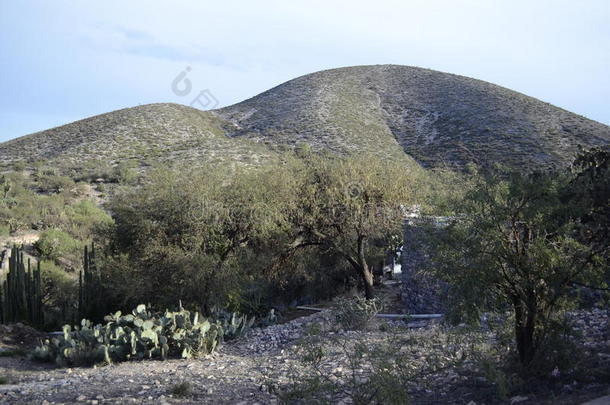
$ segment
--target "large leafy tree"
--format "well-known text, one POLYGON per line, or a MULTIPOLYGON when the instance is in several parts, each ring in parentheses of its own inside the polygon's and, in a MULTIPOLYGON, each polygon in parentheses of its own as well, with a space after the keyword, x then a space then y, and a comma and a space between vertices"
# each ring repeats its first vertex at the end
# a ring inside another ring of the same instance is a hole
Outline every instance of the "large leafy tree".
POLYGON ((481 176, 459 205, 461 216, 443 232, 436 255, 436 263, 441 276, 449 282, 451 294, 455 299, 456 308, 474 317, 482 310, 510 308, 514 314, 514 329, 516 345, 520 362, 527 367, 535 359, 550 330, 556 314, 569 299, 569 293, 573 283, 595 280, 604 267, 603 259, 598 250, 579 237, 579 211, 576 207, 566 210, 563 202, 565 189, 570 179, 566 173, 541 173, 527 174, 498 172, 485 176, 481 176))
POLYGON ((422 174, 419 168, 391 161, 384 161, 374 156, 360 156, 337 158, 308 154, 295 167, 295 178, 300 179, 296 191, 296 202, 289 216, 292 224, 293 238, 288 250, 294 250, 312 246, 337 256, 346 261, 362 281, 366 297, 373 298, 373 273, 371 261, 381 257, 385 253, 384 248, 392 236, 401 237, 402 225, 405 209, 416 202, 418 189, 417 182, 422 174))
POLYGON ((137 189, 132 189, 116 197, 110 206, 116 222, 108 232, 109 271, 112 275, 109 280, 124 305, 133 305, 135 301, 175 305, 179 298, 208 312, 214 304, 224 304, 231 295, 239 294, 238 284, 243 275, 236 261, 241 250, 260 240, 268 239, 282 228, 283 209, 287 202, 282 201, 290 195, 285 191, 291 180, 287 177, 272 171, 221 167, 208 167, 199 170, 187 171, 162 170, 152 174, 147 184, 137 189))

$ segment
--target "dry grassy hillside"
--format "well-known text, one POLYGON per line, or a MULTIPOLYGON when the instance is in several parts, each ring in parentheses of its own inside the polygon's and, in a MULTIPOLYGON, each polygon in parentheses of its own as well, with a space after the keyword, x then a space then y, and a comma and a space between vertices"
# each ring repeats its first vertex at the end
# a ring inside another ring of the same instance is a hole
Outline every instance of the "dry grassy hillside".
POLYGON ((302 76, 235 105, 212 111, 203 111, 175 104, 153 104, 118 110, 19 138, 0 144, 0 160, 8 166, 17 161, 45 161, 60 168, 78 168, 91 162, 102 161, 112 165, 124 160, 134 160, 145 166, 161 163, 191 163, 231 161, 247 164, 262 164, 276 159, 278 150, 305 142, 315 149, 341 153, 374 153, 395 160, 415 160, 427 167, 445 165, 460 167, 472 161, 482 164, 499 162, 517 168, 539 168, 551 165, 565 166, 571 161, 578 144, 588 147, 610 144, 610 127, 502 87, 479 80, 421 68, 391 65, 377 65, 334 69, 302 76))

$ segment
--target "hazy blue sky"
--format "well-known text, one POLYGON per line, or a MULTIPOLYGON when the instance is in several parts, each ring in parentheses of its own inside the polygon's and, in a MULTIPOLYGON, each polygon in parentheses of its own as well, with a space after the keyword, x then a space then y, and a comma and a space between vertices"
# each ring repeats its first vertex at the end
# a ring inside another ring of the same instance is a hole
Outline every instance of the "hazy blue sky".
POLYGON ((208 88, 222 106, 240 101, 297 76, 323 69, 352 65, 392 63, 425 67, 486 80, 527 94, 610 125, 610 1, 532 1, 455 0, 389 1, 200 1, 8 1, 0 2, 0 141, 116 109, 153 102, 174 102, 189 104, 200 91, 208 88), (192 89, 190 95, 178 96, 171 91, 172 80, 188 66, 192 89))

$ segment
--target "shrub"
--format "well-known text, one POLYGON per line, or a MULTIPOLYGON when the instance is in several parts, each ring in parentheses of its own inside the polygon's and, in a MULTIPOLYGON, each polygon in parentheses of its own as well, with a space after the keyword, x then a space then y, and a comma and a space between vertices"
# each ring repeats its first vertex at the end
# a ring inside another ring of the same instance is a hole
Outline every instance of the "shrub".
POLYGON ((70 205, 65 208, 65 214, 68 230, 73 235, 83 240, 88 238, 97 227, 109 225, 113 222, 111 216, 92 201, 88 200, 82 200, 70 205))
POLYGON ((128 185, 133 185, 137 183, 139 176, 136 166, 135 162, 127 161, 123 161, 116 166, 113 171, 115 179, 118 183, 128 185))
POLYGON ((149 302, 164 305, 181 299, 188 305, 195 305, 208 315, 214 305, 225 306, 230 301, 238 301, 248 267, 239 265, 240 252, 261 241, 271 237, 282 227, 280 205, 273 200, 288 197, 280 192, 282 187, 273 188, 278 176, 268 171, 255 171, 237 170, 229 175, 218 167, 192 172, 187 176, 176 171, 159 171, 152 174, 147 184, 136 190, 126 190, 114 199, 111 206, 116 222, 105 236, 109 246, 108 272, 119 300, 149 302))
POLYGON ((44 174, 38 178, 38 186, 41 191, 46 192, 58 193, 62 191, 67 190, 74 186, 74 181, 68 177, 51 174, 44 174))
POLYGON ((43 296, 45 315, 45 328, 50 329, 55 329, 59 328, 65 323, 74 319, 77 312, 77 307, 78 297, 77 292, 78 282, 76 276, 65 271, 59 267, 52 261, 42 261, 41 266, 42 276, 43 296))
POLYGON ((171 395, 172 395, 177 398, 185 398, 191 396, 193 392, 193 388, 191 383, 187 381, 182 381, 184 382, 177 383, 172 386, 169 391, 171 395))
POLYGON ((368 300, 361 297, 355 297, 351 299, 342 299, 337 301, 336 308, 336 321, 346 330, 366 330, 382 307, 382 303, 377 299, 368 300))
POLYGON ((411 378, 402 374, 396 361, 403 360, 389 346, 373 349, 362 343, 354 342, 344 338, 314 336, 307 343, 303 342, 297 350, 300 360, 306 371, 304 375, 291 375, 289 383, 281 386, 270 383, 270 391, 276 395, 282 404, 332 404, 341 403, 366 404, 409 404, 409 398, 407 384, 411 378), (344 367, 338 366, 336 362, 339 358, 344 359, 341 363, 344 367))
POLYGON ((56 229, 52 229, 45 231, 41 234, 39 239, 35 244, 36 249, 38 250, 42 258, 56 261, 61 258, 70 255, 79 255, 82 247, 80 242, 67 233, 56 229))
POLYGON ((351 333, 325 334, 314 328, 294 349, 303 369, 294 368, 289 377, 288 382, 278 382, 278 378, 271 371, 266 377, 268 389, 284 404, 335 404, 340 403, 363 404, 409 404, 409 388, 412 383, 421 383, 423 379, 445 370, 457 370, 469 357, 477 337, 472 334, 451 333, 438 329, 416 332, 397 330, 375 337, 363 339, 361 334, 351 333))

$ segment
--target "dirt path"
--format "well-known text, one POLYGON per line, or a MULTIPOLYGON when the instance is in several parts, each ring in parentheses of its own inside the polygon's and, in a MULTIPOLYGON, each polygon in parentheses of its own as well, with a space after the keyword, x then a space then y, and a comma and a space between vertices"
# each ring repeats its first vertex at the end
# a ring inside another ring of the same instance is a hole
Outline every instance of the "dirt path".
POLYGON ((23 246, 25 250, 26 257, 32 257, 33 247, 34 243, 40 238, 40 232, 34 231, 29 231, 27 232, 21 232, 10 236, 0 237, 0 254, 4 251, 4 259, 0 265, 0 271, 7 270, 8 268, 8 258, 10 254, 11 247, 14 245, 23 246))

